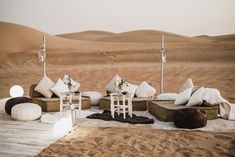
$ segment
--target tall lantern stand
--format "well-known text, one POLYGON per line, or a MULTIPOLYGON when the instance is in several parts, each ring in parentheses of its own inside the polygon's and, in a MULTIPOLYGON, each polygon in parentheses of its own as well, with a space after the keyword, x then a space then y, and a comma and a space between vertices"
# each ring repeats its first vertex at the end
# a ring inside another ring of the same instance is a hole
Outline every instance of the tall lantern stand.
POLYGON ((160 91, 161 95, 163 92, 164 82, 164 78, 163 76, 164 72, 163 74, 164 67, 164 63, 166 63, 166 52, 165 47, 164 43, 165 45, 164 36, 163 34, 161 37, 161 41, 160 56, 161 71, 160 80, 160 91))
POLYGON ((46 43, 45 34, 43 37, 43 41, 44 42, 40 43, 39 56, 39 62, 42 63, 43 63, 43 73, 45 77, 46 75, 46 43))

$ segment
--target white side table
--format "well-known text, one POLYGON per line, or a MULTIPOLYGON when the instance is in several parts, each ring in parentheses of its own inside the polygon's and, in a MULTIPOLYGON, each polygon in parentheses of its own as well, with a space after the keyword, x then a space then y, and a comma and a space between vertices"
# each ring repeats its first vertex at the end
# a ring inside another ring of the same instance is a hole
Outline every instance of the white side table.
POLYGON ((125 95, 117 93, 111 93, 110 95, 111 105, 110 103, 111 114, 114 119, 115 112, 117 112, 119 116, 121 112, 122 114, 123 112, 123 118, 126 119, 126 112, 128 112, 129 116, 132 117, 132 97, 127 94, 125 95))
POLYGON ((81 93, 72 92, 68 92, 66 93, 62 93, 60 97, 60 112, 63 112, 65 110, 70 111, 71 116, 72 120, 72 124, 75 125, 76 121, 76 111, 78 108, 79 114, 80 117, 81 108, 81 104, 82 98, 81 93))

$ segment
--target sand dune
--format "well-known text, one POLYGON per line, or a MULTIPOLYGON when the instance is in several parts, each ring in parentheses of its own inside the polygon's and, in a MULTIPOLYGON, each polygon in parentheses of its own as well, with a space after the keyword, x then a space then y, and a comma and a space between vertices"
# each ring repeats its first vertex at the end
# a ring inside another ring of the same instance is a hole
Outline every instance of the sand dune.
MULTIPOLYGON (((95 34, 105 35, 109 34, 110 37, 106 37, 102 39, 104 41, 87 41, 67 39, 45 33, 25 26, 1 22, 0 25, 0 41, 2 45, 0 48, 1 53, 0 54, 1 67, 10 66, 17 66, 23 64, 37 64, 37 56, 39 45, 43 35, 46 35, 47 45, 48 60, 50 64, 61 65, 96 64, 109 64, 133 62, 159 62, 160 37, 163 32, 151 30, 145 30, 133 31, 117 34, 115 34, 104 32, 91 31, 80 33, 87 37, 97 36, 95 34)), ((191 38, 170 33, 165 33, 166 37, 167 56, 169 61, 186 61, 190 62, 213 61, 211 62, 221 61, 230 62, 234 60, 235 56, 234 49, 235 51, 235 46, 234 42, 212 42, 209 40, 191 38)), ((79 33, 74 35, 78 37, 79 33)))
POLYGON ((168 42, 186 42, 199 41, 201 40, 197 39, 172 33, 162 31, 152 30, 135 30, 137 31, 132 31, 120 33, 114 33, 99 31, 100 32, 94 31, 88 31, 77 33, 73 33, 61 35, 58 35, 65 38, 73 39, 84 40, 98 41, 107 42, 147 42, 145 43, 152 42, 160 42, 161 38, 161 35, 164 35, 168 42))
POLYGON ((196 36, 196 38, 205 39, 207 39, 213 41, 229 41, 227 42, 235 41, 235 34, 228 34, 230 35, 226 35, 214 36, 210 36, 204 35, 200 36, 196 36))
POLYGON ((132 31, 116 34, 112 36, 101 39, 99 39, 99 41, 103 41, 122 42, 160 42, 161 38, 161 35, 164 35, 167 41, 170 42, 187 42, 194 41, 195 39, 188 37, 175 34, 161 31, 153 30, 135 30, 137 31, 132 31))
POLYGON ((94 41, 104 38, 114 35, 115 33, 103 31, 96 31, 92 30, 94 31, 88 31, 73 33, 61 34, 57 35, 57 36, 70 39, 79 40, 94 41))

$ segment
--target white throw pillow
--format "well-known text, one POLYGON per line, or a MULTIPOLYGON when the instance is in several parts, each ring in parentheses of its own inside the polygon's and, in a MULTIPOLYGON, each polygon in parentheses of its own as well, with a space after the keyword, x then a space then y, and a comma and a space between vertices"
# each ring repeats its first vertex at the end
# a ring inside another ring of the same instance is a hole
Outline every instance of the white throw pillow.
POLYGON ((23 103, 16 105, 12 108, 11 113, 12 118, 16 120, 25 121, 32 121, 37 119, 41 117, 42 111, 41 107, 39 105, 31 103, 23 103))
POLYGON ((193 83, 191 78, 187 79, 180 89, 179 92, 180 93, 184 91, 186 89, 194 87, 193 83))
POLYGON ((68 86, 67 84, 69 79, 70 79, 72 85, 71 90, 73 92, 79 91, 78 90, 80 86, 80 83, 79 83, 75 81, 67 75, 64 75, 63 80, 64 84, 66 84, 68 86))
POLYGON ((174 103, 175 105, 179 105, 186 104, 190 98, 191 97, 192 89, 193 88, 189 88, 180 93, 178 95, 176 98, 175 102, 174 103))
POLYGON ((152 97, 156 92, 155 88, 154 88, 147 83, 148 82, 143 81, 137 88, 135 93, 137 97, 152 97))
POLYGON ((201 105, 203 102, 202 98, 204 91, 204 87, 202 87, 200 88, 193 93, 186 106, 190 106, 201 105))
POLYGON ((56 95, 59 97, 60 97, 61 93, 64 93, 69 92, 68 86, 64 84, 62 80, 59 78, 55 85, 51 88, 51 91, 56 95))
POLYGON ((157 100, 175 100, 178 95, 177 93, 161 93, 163 94, 159 94, 157 97, 157 100))
POLYGON ((114 93, 115 91, 116 93, 115 88, 114 82, 117 80, 121 80, 121 77, 117 75, 115 75, 112 79, 106 86, 106 90, 109 90, 107 91, 114 93))
POLYGON ((202 98, 202 100, 207 102, 207 104, 213 106, 213 105, 217 105, 222 102, 223 102, 224 99, 222 98, 218 89, 210 88, 205 88, 202 98))
POLYGON ((49 89, 54 86, 55 83, 48 77, 46 76, 45 75, 35 88, 34 90, 38 92, 47 98, 51 98, 51 97, 53 94, 53 92, 49 89))
POLYGON ((123 88, 123 92, 128 92, 126 93, 130 94, 131 97, 134 97, 135 93, 135 92, 138 87, 139 86, 135 85, 128 83, 130 84, 126 85, 128 86, 123 88))

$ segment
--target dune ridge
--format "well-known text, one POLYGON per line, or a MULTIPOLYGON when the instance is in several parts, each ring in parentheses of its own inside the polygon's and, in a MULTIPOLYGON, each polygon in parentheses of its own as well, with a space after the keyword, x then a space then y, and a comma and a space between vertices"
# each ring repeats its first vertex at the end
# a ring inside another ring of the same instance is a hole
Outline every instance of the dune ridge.
POLYGON ((79 40, 94 41, 99 40, 97 39, 108 37, 114 35, 115 33, 104 31, 93 30, 91 31, 86 31, 73 33, 61 34, 57 35, 57 36, 70 39, 79 40))
MULTIPOLYGON (((2 45, 0 48, 1 67, 8 66, 12 67, 24 64, 38 64, 37 54, 39 49, 39 44, 44 34, 46 36, 47 44, 48 61, 52 64, 57 65, 62 65, 95 64, 110 64, 132 62, 158 62, 159 60, 160 38, 163 31, 149 30, 142 30, 132 31, 116 34, 108 32, 92 31, 83 32, 73 34, 77 37, 82 36, 82 37, 90 40, 91 41, 67 39, 59 36, 54 36, 38 30, 20 25, 2 22, 0 24, 0 42, 2 45), (16 55, 18 59, 14 59, 16 55), (107 34, 107 37, 102 37, 107 34)), ((210 40, 199 39, 177 35, 172 33, 165 32, 167 55, 168 60, 172 62, 175 61, 202 62, 208 61, 213 62, 220 60, 220 61, 229 62, 233 61, 235 57, 235 45, 233 41, 226 41, 214 42, 210 40)))
POLYGON ((186 42, 199 41, 199 39, 194 38, 180 35, 163 31, 155 30, 133 30, 135 31, 131 31, 119 33, 114 33, 99 31, 100 32, 88 31, 76 33, 70 33, 66 34, 58 35, 59 36, 66 38, 84 40, 96 41, 107 42, 142 42, 146 43, 151 42, 160 42, 161 38, 161 35, 164 35, 167 40, 171 42, 186 42))

